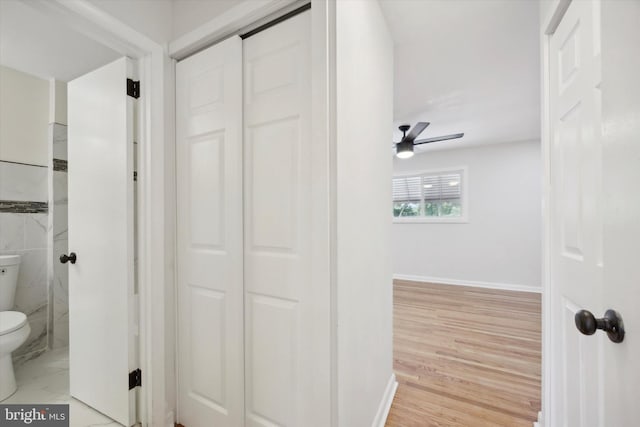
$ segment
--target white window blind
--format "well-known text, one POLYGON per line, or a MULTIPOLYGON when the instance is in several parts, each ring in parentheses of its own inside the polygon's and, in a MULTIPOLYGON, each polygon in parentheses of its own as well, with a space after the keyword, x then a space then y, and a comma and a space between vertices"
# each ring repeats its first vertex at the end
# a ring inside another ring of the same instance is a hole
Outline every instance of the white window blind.
POLYGON ((418 201, 422 200, 422 176, 410 176, 408 177, 393 178, 393 187, 392 191, 393 195, 393 201, 400 202, 418 201))
POLYGON ((461 173, 449 173, 451 174, 435 175, 426 175, 422 176, 423 181, 424 199, 427 200, 436 200, 459 199, 461 196, 461 173))
POLYGON ((464 175, 463 170, 455 170, 436 173, 427 172, 420 174, 393 177, 392 181, 393 215, 397 218, 407 217, 428 218, 438 217, 459 218, 463 216, 463 200, 464 195, 463 186, 464 175))

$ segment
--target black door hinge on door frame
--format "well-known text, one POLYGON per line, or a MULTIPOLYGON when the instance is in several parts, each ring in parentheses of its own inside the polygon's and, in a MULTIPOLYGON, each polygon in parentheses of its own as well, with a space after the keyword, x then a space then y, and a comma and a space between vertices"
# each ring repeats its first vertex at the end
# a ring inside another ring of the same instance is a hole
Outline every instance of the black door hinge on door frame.
POLYGON ((128 78, 127 81, 127 95, 132 97, 136 99, 139 98, 140 94, 140 82, 128 78))
POLYGON ((136 387, 140 387, 141 385, 141 369, 137 369, 129 373, 129 390, 131 390, 136 387))

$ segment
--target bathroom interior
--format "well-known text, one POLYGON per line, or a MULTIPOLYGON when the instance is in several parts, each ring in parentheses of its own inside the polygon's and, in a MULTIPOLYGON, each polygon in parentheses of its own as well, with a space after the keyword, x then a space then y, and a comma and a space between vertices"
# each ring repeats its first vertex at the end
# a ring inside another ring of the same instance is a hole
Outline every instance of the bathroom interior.
POLYGON ((0 13, 0 330, 0 403, 5 404, 45 404, 68 403, 72 414, 71 425, 121 425, 69 396, 69 259, 59 257, 69 255, 68 232, 67 82, 117 59, 121 55, 79 33, 58 24, 41 12, 20 2, 3 0, 0 13), (48 39, 47 34, 58 33, 55 41, 48 39))

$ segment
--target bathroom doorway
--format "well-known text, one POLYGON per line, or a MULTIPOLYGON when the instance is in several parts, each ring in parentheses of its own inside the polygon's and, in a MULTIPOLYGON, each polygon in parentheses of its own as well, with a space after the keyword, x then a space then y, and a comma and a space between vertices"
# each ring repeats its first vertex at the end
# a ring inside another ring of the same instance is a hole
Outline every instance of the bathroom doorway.
POLYGON ((139 421, 136 400, 140 357, 137 353, 137 306, 135 226, 136 147, 135 138, 136 87, 127 80, 134 81, 135 61, 63 24, 37 6, 24 2, 9 0, 0 3, 0 121, 0 262, 2 270, 2 310, 0 314, 0 350, 2 354, 0 394, 1 404, 70 404, 71 425, 132 425, 139 421))

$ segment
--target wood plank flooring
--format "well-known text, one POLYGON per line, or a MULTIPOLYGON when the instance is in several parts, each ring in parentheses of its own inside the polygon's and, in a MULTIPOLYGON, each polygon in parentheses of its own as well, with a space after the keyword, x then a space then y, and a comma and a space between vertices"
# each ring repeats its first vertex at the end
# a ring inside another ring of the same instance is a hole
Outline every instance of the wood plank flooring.
POLYGON ((485 426, 532 427, 540 407, 541 355, 541 294, 413 282, 396 280, 394 284, 394 367, 399 385, 386 425, 387 427, 436 426, 461 426, 478 427, 485 426))

